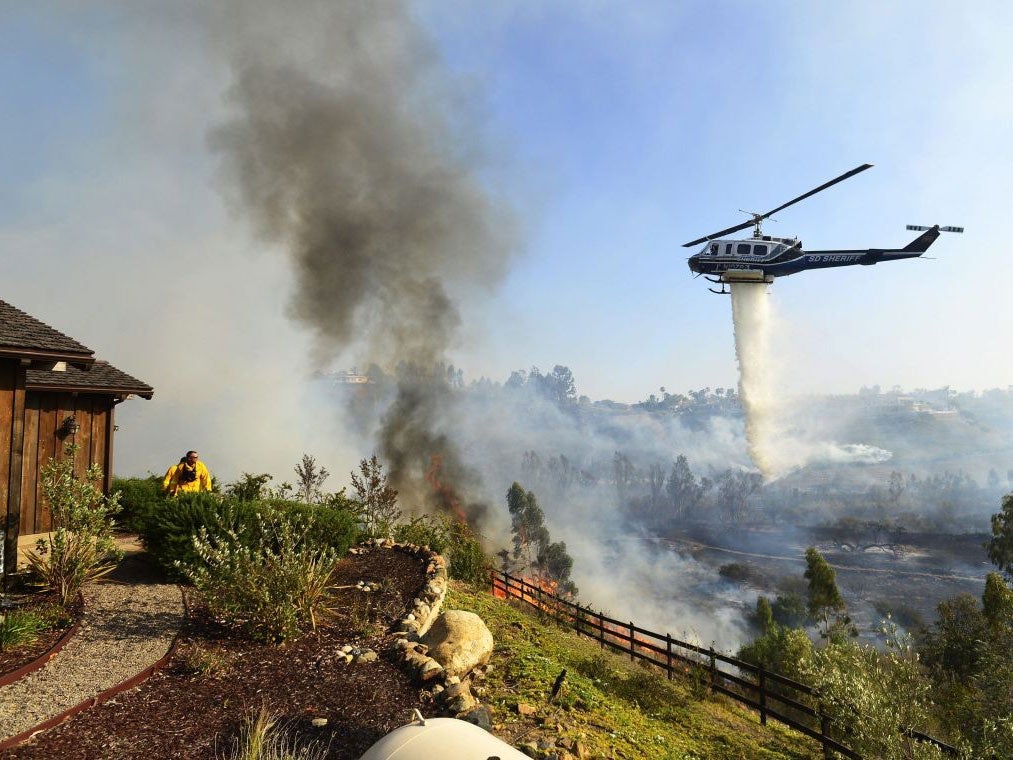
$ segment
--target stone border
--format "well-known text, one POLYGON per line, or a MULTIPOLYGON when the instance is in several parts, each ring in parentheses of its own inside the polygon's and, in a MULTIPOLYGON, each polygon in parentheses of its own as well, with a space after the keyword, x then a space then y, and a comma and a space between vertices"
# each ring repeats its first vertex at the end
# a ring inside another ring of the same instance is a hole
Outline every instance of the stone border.
POLYGON ((0 678, 0 687, 9 685, 45 666, 69 641, 78 631, 85 613, 83 593, 79 592, 78 596, 81 606, 81 613, 70 628, 63 632, 53 645, 45 652, 35 659, 15 670, 3 674, 0 678))
POLYGON ((472 693, 466 675, 464 680, 456 676, 447 676, 442 665, 428 655, 428 647, 420 642, 421 637, 429 630, 439 615, 448 589, 448 560, 426 546, 397 543, 390 539, 368 539, 357 549, 350 549, 351 553, 361 553, 375 548, 397 550, 426 561, 426 582, 421 593, 408 605, 409 613, 393 626, 395 640, 394 656, 416 678, 428 687, 447 714, 466 719, 488 729, 488 711, 484 708, 479 709, 479 702, 472 693), (484 712, 484 721, 478 714, 484 712))

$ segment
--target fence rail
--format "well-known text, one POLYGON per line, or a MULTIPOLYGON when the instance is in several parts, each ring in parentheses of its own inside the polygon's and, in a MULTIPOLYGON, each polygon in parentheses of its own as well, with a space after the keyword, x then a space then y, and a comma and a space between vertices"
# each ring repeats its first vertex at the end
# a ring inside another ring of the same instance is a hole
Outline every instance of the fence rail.
MULTIPOLYGON (((493 570, 490 574, 493 593, 508 598, 519 599, 579 633, 598 641, 600 645, 629 655, 631 661, 639 659, 665 670, 670 681, 675 673, 695 672, 706 676, 710 690, 725 695, 757 711, 763 726, 770 717, 820 742, 826 759, 834 752, 855 760, 861 760, 861 756, 844 744, 848 731, 846 726, 838 726, 820 709, 813 687, 723 653, 637 626, 633 621, 620 621, 551 593, 534 584, 504 572, 493 570)), ((908 734, 918 740, 933 744, 948 755, 957 757, 957 749, 919 731, 909 730, 908 734)))

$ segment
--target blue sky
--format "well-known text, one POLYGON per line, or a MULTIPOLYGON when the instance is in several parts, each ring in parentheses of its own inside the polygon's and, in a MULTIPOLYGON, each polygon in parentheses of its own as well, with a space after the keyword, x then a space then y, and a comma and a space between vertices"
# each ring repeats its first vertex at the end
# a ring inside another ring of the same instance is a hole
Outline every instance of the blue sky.
MULTIPOLYGON (((794 391, 853 391, 862 385, 981 388, 1011 384, 1013 359, 1001 343, 1012 325, 1008 278, 1013 269, 1004 241, 1013 173, 1009 145, 1013 67, 1007 39, 1013 12, 1005 3, 772 3, 432 2, 411 5, 484 127, 487 181, 516 207, 524 232, 520 254, 504 283, 491 297, 461 294, 466 325, 454 357, 470 377, 505 379, 511 369, 568 364, 581 392, 597 398, 637 401, 663 385, 671 391, 736 384, 729 303, 690 278, 681 243, 741 220, 739 208, 766 210, 863 162, 876 168, 779 215, 766 231, 802 237, 813 248, 904 245, 906 223, 965 225, 967 234, 942 238, 931 251, 937 260, 801 274, 775 283, 770 296, 780 317, 778 350, 794 391)), ((92 6, 26 3, 9 7, 0 22, 0 138, 4 146, 0 193, 3 298, 61 328, 156 387, 156 401, 122 406, 126 466, 139 471, 165 460, 150 430, 171 431, 167 449, 188 448, 188 435, 226 446, 200 427, 177 425, 182 407, 215 429, 231 430, 268 402, 305 437, 316 422, 302 411, 310 391, 291 380, 303 378, 308 340, 285 315, 290 278, 284 261, 226 207, 206 133, 220 117, 228 73, 195 6, 119 3, 92 6), (113 296, 97 304, 94 293, 103 288, 113 296), (180 340, 195 346, 177 357, 180 340)), ((269 457, 277 451, 270 430, 254 441, 269 457)))

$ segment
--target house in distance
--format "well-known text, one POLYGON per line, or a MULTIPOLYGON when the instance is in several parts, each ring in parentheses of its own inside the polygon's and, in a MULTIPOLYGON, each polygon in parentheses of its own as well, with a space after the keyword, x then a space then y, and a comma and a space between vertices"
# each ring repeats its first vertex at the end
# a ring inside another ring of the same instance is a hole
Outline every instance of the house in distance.
POLYGON ((117 404, 135 395, 150 400, 154 388, 94 357, 94 352, 79 342, 0 299, 0 508, 4 517, 3 574, 15 572, 19 536, 49 531, 52 527, 51 511, 42 494, 40 472, 49 461, 64 458, 68 444, 75 444, 74 473, 80 477, 93 462, 103 469, 103 489, 108 493, 112 481, 113 465, 114 410, 117 404))

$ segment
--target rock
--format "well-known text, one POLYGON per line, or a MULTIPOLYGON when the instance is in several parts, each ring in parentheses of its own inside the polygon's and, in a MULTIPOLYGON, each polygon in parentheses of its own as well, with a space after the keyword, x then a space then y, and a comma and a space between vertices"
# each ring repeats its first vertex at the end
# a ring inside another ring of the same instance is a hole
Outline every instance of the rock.
POLYGON ((479 706, 458 717, 487 731, 492 731, 491 714, 488 708, 484 706, 479 706))
POLYGON ((366 650, 357 657, 355 661, 358 663, 370 663, 375 661, 379 658, 376 652, 372 650, 366 650))
POLYGON ((440 663, 449 675, 463 676, 478 665, 484 665, 489 661, 494 645, 493 636, 481 618, 472 612, 457 610, 448 610, 437 618, 422 640, 429 648, 429 655, 440 663))
POLYGON ((446 683, 448 686, 460 683, 461 679, 457 676, 450 676, 446 679, 446 683))
POLYGON ((517 704, 517 711, 519 715, 525 716, 529 716, 533 715, 537 712, 537 708, 527 703, 522 702, 517 704))
POLYGON ((431 680, 444 671, 444 668, 435 660, 430 658, 426 658, 426 664, 421 669, 419 673, 420 678, 424 681, 431 680))
POLYGON ((349 653, 350 654, 345 654, 343 658, 344 662, 346 665, 351 663, 354 659, 353 655, 349 653))
POLYGON ((448 684, 445 689, 444 694, 444 699, 449 700, 469 691, 468 686, 465 684, 458 682, 450 685, 448 678, 448 684))
POLYGON ((467 690, 450 701, 448 705, 448 710, 455 716, 473 709, 478 705, 477 700, 467 690))
POLYGON ((328 722, 328 719, 323 717, 316 717, 311 720, 312 727, 320 728, 326 726, 328 722))
POLYGON ((351 645, 344 645, 340 650, 342 654, 347 654, 351 652, 353 648, 351 645))

